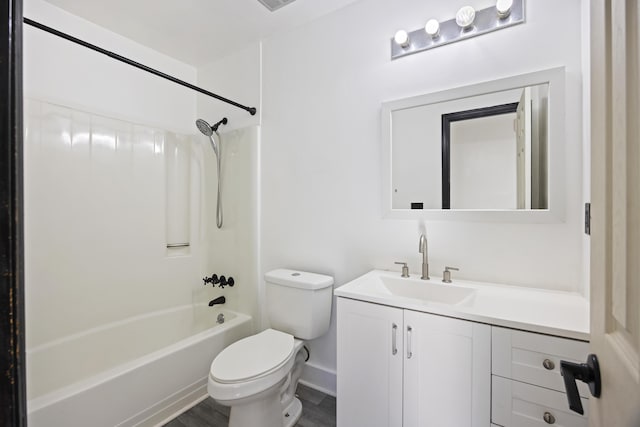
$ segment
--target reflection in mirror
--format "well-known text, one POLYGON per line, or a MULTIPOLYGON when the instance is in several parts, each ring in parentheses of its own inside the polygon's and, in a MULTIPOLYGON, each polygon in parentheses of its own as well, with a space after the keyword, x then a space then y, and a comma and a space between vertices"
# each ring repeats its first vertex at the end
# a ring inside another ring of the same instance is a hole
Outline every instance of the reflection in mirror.
POLYGON ((547 173, 547 119, 548 83, 511 91, 517 102, 490 106, 442 114, 442 209, 547 209, 546 177, 547 173))
POLYGON ((518 186, 514 183, 516 147, 513 141, 515 137, 514 124, 518 103, 505 104, 449 113, 442 115, 442 209, 489 208, 514 208, 518 186), (501 168, 491 167, 496 164, 506 166, 501 168), (451 195, 452 182, 454 191, 451 195))
POLYGON ((547 186, 548 84, 536 85, 392 111, 393 209, 547 209, 547 186))
POLYGON ((391 111, 392 165, 392 209, 547 209, 548 205, 548 152, 548 99, 549 85, 546 83, 395 110, 391 111))
POLYGON ((565 69, 559 67, 382 103, 383 176, 382 195, 384 215, 389 218, 524 222, 555 222, 564 220, 565 154, 565 69))

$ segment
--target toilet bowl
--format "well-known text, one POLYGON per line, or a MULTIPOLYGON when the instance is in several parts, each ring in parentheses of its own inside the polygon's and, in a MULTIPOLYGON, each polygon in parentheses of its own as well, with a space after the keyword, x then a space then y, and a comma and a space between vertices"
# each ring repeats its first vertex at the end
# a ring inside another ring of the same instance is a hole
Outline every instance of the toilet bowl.
POLYGON ((301 415, 301 403, 296 402, 294 385, 298 382, 299 374, 295 378, 296 372, 301 372, 305 357, 302 340, 295 339, 289 334, 270 329, 243 339, 224 349, 212 363, 209 375, 208 392, 218 403, 232 407, 229 424, 230 427, 259 426, 287 426, 295 424, 301 415), (296 363, 301 366, 296 370, 296 363))
POLYGON ((325 333, 329 325, 331 307, 333 279, 328 276, 283 269, 279 269, 266 274, 268 316, 272 324, 271 328, 233 343, 218 354, 211 364, 207 387, 209 395, 222 405, 230 406, 229 427, 292 427, 298 420, 302 412, 302 405, 294 395, 308 355, 303 340, 316 338, 325 333))

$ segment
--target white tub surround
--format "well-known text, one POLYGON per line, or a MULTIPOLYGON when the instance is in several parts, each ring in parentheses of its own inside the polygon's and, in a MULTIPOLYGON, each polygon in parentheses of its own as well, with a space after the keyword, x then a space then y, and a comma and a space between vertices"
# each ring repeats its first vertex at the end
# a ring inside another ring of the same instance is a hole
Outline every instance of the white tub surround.
POLYGON ((129 319, 72 336, 27 351, 29 401, 28 416, 30 426, 93 426, 98 427, 155 425, 206 396, 206 384, 211 360, 227 346, 251 333, 251 317, 216 307, 211 308, 205 305, 179 307, 129 319), (219 313, 223 313, 226 320, 223 324, 215 324, 219 313))
POLYGON ((335 296, 348 298, 466 320, 585 341, 589 341, 589 301, 576 292, 556 291, 453 279, 453 284, 444 284, 439 277, 433 277, 427 281, 422 281, 417 273, 408 278, 401 278, 399 272, 373 270, 335 290, 335 296))

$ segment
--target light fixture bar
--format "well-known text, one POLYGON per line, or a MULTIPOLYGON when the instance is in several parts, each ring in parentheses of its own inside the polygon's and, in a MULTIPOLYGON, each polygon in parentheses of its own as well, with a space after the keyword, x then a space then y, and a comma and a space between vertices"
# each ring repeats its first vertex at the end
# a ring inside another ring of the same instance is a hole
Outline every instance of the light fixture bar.
POLYGON ((393 60, 408 55, 420 52, 466 39, 523 23, 525 22, 525 0, 513 0, 510 12, 505 18, 500 18, 497 8, 493 6, 477 11, 472 26, 467 29, 461 28, 456 22, 455 18, 446 21, 440 22, 440 30, 439 37, 434 38, 427 34, 424 27, 408 33, 409 44, 404 48, 391 38, 391 59, 393 60))

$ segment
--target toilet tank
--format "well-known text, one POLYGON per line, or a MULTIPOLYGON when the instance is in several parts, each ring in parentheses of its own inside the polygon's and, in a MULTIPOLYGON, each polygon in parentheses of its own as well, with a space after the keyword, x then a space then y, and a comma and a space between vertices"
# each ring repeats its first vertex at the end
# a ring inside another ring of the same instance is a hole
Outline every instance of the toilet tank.
POLYGON ((325 275, 286 269, 276 269, 265 274, 266 288, 266 300, 267 314, 272 328, 280 331, 289 333, 295 337, 307 340, 314 339, 326 333, 330 323, 333 288, 333 278, 325 275))

